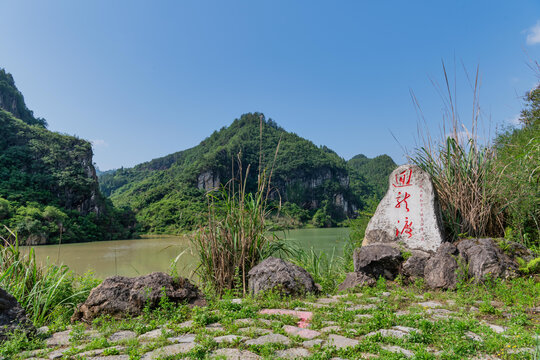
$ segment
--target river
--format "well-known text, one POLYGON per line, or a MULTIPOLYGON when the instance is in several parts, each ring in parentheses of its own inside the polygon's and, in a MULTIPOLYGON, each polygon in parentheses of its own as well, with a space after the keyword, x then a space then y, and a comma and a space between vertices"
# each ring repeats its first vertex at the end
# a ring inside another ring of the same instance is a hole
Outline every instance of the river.
MULTIPOLYGON (((146 235, 140 239, 91 242, 71 244, 36 246, 35 251, 37 260, 42 263, 65 264, 77 274, 83 274, 91 270, 97 278, 103 278, 114 275, 135 276, 147 274, 156 271, 168 272, 173 261, 178 258, 176 265, 179 275, 191 278, 198 259, 194 253, 188 236, 166 236, 146 235)), ((324 229, 300 229, 276 232, 277 236, 293 242, 305 250, 312 248, 316 251, 323 251, 331 255, 335 247, 335 256, 342 255, 343 245, 349 233, 349 228, 326 228, 324 229)))

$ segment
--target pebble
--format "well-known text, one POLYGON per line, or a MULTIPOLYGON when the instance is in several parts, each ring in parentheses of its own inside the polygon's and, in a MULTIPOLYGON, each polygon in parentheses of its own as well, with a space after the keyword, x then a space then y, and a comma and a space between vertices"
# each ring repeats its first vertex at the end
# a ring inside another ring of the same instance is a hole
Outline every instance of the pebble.
POLYGON ((226 336, 222 336, 214 338, 214 341, 217 343, 231 343, 237 341, 242 341, 248 338, 245 337, 236 335, 224 335, 226 336))
POLYGON ((481 342, 482 340, 482 338, 478 335, 470 331, 468 331, 465 335, 466 337, 471 339, 475 341, 481 342))
POLYGON ((341 329, 341 327, 337 326, 328 326, 321 329, 320 330, 321 333, 327 333, 331 332, 340 331, 341 329))
POLYGON ((290 340, 285 336, 280 334, 268 334, 270 335, 265 335, 260 337, 256 339, 249 340, 244 343, 247 345, 263 345, 269 343, 276 343, 280 344, 289 345, 290 344, 290 340))
POLYGON ((303 346, 307 348, 311 348, 315 346, 316 345, 321 345, 323 344, 323 340, 319 339, 315 339, 311 340, 305 341, 302 343, 303 346))
POLYGON ((297 359, 306 357, 310 356, 310 352, 307 350, 303 348, 291 348, 289 349, 276 351, 275 355, 278 357, 288 359, 297 359))
POLYGON ((61 346, 68 346, 70 343, 70 334, 71 330, 66 330, 66 331, 55 333, 50 337, 46 340, 46 344, 48 347, 61 346))
POLYGON ((140 360, 152 360, 158 358, 177 355, 178 354, 187 353, 195 347, 195 343, 179 343, 181 344, 176 344, 163 347, 147 353, 142 356, 140 360))
POLYGON ((195 337, 197 337, 193 334, 185 334, 180 336, 172 337, 168 338, 167 340, 173 343, 192 343, 195 341, 195 337))
POLYGON ((316 337, 321 335, 321 333, 317 331, 298 327, 288 325, 284 325, 283 329, 287 334, 292 335, 298 336, 304 339, 312 339, 316 337))
POLYGON ((357 346, 359 342, 358 340, 348 338, 343 336, 333 334, 328 336, 328 345, 332 345, 336 347, 338 349, 357 346))
POLYGON ((137 335, 135 332, 127 330, 122 330, 124 331, 119 331, 112 334, 108 339, 109 342, 115 342, 130 339, 137 337, 137 335))
POLYGON ((226 348, 222 348, 215 351, 212 355, 212 357, 224 357, 228 360, 256 360, 261 359, 261 357, 249 351, 245 350, 233 349, 226 348))
POLYGON ((493 324, 485 324, 492 329, 495 333, 500 334, 506 331, 508 329, 505 327, 493 324))
POLYGON ((398 346, 390 345, 382 345, 381 347, 385 350, 395 353, 400 353, 404 355, 409 358, 415 355, 414 354, 412 351, 405 349, 402 348, 398 346))

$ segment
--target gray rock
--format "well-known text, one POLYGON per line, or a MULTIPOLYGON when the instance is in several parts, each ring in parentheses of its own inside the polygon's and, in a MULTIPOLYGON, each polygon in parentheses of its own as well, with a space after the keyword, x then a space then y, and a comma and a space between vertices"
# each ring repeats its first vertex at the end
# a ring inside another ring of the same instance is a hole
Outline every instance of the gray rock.
POLYGON ((286 296, 293 296, 304 295, 307 293, 317 293, 318 290, 312 277, 306 270, 296 265, 274 257, 269 257, 250 270, 248 274, 248 283, 249 289, 252 294, 256 294, 262 291, 275 290, 286 296))
POLYGON ((414 353, 412 351, 405 349, 402 348, 398 346, 390 345, 382 345, 381 347, 385 350, 395 353, 400 353, 409 358, 413 356, 414 356, 414 353))
POLYGON ((343 336, 332 334, 334 335, 329 335, 328 340, 328 345, 334 346, 338 349, 350 347, 353 347, 359 344, 359 340, 351 339, 343 336))
POLYGON ((424 308, 428 308, 430 309, 443 307, 444 305, 441 303, 434 301, 425 301, 427 302, 423 302, 416 304, 424 308))
POLYGON ((214 341, 217 343, 231 343, 237 341, 241 341, 246 339, 246 337, 235 335, 224 335, 226 336, 222 336, 214 338, 214 341))
POLYGON ((341 331, 341 327, 337 326, 328 326, 321 329, 320 330, 321 333, 324 333, 337 332, 341 331))
POLYGON ((100 356, 88 358, 88 360, 129 360, 131 356, 127 355, 111 355, 109 356, 100 356))
POLYGON ((261 357, 249 351, 245 350, 233 349, 226 348, 222 348, 215 351, 214 352, 211 357, 213 358, 218 357, 224 357, 228 360, 256 360, 261 359, 261 357))
POLYGON ((430 256, 428 253, 420 251, 413 251, 412 256, 407 259, 402 265, 401 274, 411 281, 413 281, 416 279, 424 277, 424 272, 425 266, 430 256))
POLYGON ((406 248, 428 251, 436 251, 443 240, 441 216, 441 212, 433 185, 429 175, 417 166, 413 165, 402 165, 392 172, 389 179, 389 188, 386 194, 379 204, 375 213, 369 222, 366 230, 363 245, 367 245, 379 243, 394 243, 403 242, 406 248))
POLYGON ((71 320, 90 322, 96 317, 102 315, 109 315, 116 318, 140 315, 147 304, 151 307, 157 307, 163 295, 162 288, 169 300, 174 303, 181 303, 186 302, 193 305, 204 305, 205 301, 198 288, 183 278, 176 279, 164 273, 156 272, 147 275, 133 278, 118 276, 108 277, 98 286, 91 291, 87 300, 78 306, 71 320))
POLYGON ((137 336, 135 332, 126 330, 122 330, 124 331, 119 331, 112 334, 108 339, 109 342, 114 342, 131 339, 136 337, 137 336))
POLYGON ((365 245, 358 249, 356 249, 353 255, 354 267, 354 271, 363 273, 371 277, 376 278, 383 276, 388 279, 393 280, 398 274, 400 265, 403 260, 400 250, 390 245, 382 244, 374 244, 372 245, 365 245))
POLYGON ((186 353, 193 349, 195 347, 195 343, 179 343, 181 344, 176 344, 163 347, 147 353, 142 356, 140 360, 151 360, 159 358, 181 354, 186 353))
POLYGON ((297 336, 304 339, 312 339, 321 335, 321 333, 317 331, 305 328, 302 328, 294 326, 288 325, 284 325, 283 329, 287 334, 297 336))
POLYGON ((457 284, 457 278, 456 271, 458 268, 458 264, 453 254, 457 253, 457 249, 453 244, 447 243, 443 243, 440 247, 436 254, 427 261, 424 271, 424 276, 426 285, 433 289, 454 289, 457 284))
POLYGON ((246 328, 242 328, 238 329, 238 332, 241 333, 253 333, 259 335, 264 335, 272 333, 270 330, 256 327, 244 327, 246 328))
POLYGON ((320 339, 314 339, 312 340, 304 341, 302 344, 303 346, 307 348, 311 348, 315 346, 316 345, 322 345, 324 341, 320 339))
POLYGON ((468 262, 468 275, 477 282, 483 281, 486 277, 490 276, 491 278, 504 277, 517 269, 515 262, 502 252, 492 239, 467 239, 462 241, 457 245, 461 256, 468 262))
POLYGON ((276 351, 275 355, 280 358, 289 359, 297 359, 306 357, 310 356, 310 352, 307 350, 303 348, 291 348, 289 349, 276 351))
POLYGON ((390 337, 403 338, 409 335, 408 334, 408 333, 394 329, 382 329, 366 334, 366 336, 373 336, 379 334, 384 337, 390 337))
POLYGON ((11 333, 17 330, 30 334, 34 334, 36 331, 31 321, 28 319, 24 310, 13 296, 0 287, 0 342, 7 339, 9 333, 11 333))
POLYGON ((168 338, 167 340, 173 343, 193 343, 195 340, 196 335, 192 334, 185 334, 180 336, 172 337, 168 338))
POLYGON ((68 346, 70 343, 70 336, 71 330, 66 330, 64 331, 55 333, 50 337, 45 340, 46 344, 49 347, 62 346, 68 346))
POLYGON ((359 287, 368 286, 372 286, 376 284, 375 279, 362 272, 351 272, 347 274, 345 279, 338 287, 338 291, 345 291, 349 289, 353 289, 359 287))
POLYGON ((161 337, 163 333, 162 329, 157 329, 150 331, 143 334, 138 337, 138 340, 144 342, 152 341, 161 337))
POLYGON ((244 343, 247 345, 263 345, 269 343, 276 343, 280 344, 289 345, 290 344, 290 340, 285 336, 280 334, 268 334, 270 335, 265 335, 260 337, 256 339, 249 340, 244 343))

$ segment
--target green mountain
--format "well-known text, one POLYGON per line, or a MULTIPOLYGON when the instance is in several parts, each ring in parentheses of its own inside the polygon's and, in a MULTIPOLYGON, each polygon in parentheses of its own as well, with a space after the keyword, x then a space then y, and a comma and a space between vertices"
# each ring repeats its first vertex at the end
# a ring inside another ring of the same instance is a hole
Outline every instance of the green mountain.
POLYGON ((317 226, 331 226, 349 217, 354 217, 357 210, 362 209, 366 200, 373 197, 374 191, 365 178, 349 166, 346 161, 325 146, 319 147, 295 134, 286 131, 261 113, 248 113, 233 121, 231 125, 215 132, 195 147, 143 163, 128 169, 123 168, 100 176, 100 186, 103 193, 111 198, 115 205, 132 207, 143 232, 171 233, 191 229, 204 220, 203 214, 206 207, 205 193, 222 185, 232 178, 233 168, 239 169, 236 159, 239 154, 244 172, 249 166, 248 189, 255 191, 260 158, 263 168, 272 169, 272 185, 274 189, 270 197, 277 203, 280 199, 283 205, 279 214, 291 221, 284 225, 297 226, 310 221, 317 226))
POLYGON ((381 155, 371 159, 362 154, 358 154, 348 161, 348 165, 355 171, 357 175, 367 180, 368 184, 373 190, 377 199, 381 199, 385 194, 388 188, 388 180, 390 173, 398 166, 389 155, 381 155))
POLYGON ((52 132, 46 129, 46 123, 44 119, 35 118, 32 111, 27 108, 22 95, 16 87, 12 76, 0 68, 0 235, 7 235, 4 225, 17 232, 21 241, 31 244, 55 243, 59 241, 62 231, 62 242, 69 242, 127 238, 132 235, 134 226, 134 217, 129 211, 115 209, 111 202, 101 194, 92 160, 93 153, 90 142, 74 137, 52 132))

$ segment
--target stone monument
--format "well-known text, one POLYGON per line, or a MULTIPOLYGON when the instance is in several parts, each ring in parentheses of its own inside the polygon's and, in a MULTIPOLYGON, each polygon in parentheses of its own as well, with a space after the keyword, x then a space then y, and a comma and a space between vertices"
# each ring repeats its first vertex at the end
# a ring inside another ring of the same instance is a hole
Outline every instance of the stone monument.
POLYGON ((441 216, 441 212, 430 176, 418 166, 409 164, 398 167, 390 176, 388 191, 378 206, 366 229, 363 245, 368 245, 380 243, 401 243, 408 249, 434 252, 443 241, 441 216))

